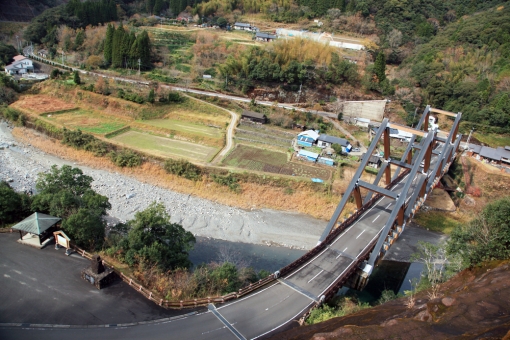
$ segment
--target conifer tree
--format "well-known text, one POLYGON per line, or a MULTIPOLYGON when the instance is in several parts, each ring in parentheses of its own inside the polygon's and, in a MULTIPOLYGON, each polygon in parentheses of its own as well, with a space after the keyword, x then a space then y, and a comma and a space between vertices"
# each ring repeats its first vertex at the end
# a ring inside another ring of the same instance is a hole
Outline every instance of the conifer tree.
POLYGON ((73 80, 76 85, 80 85, 81 83, 81 81, 78 71, 74 71, 73 80))
POLYGON ((122 65, 122 44, 125 33, 126 34, 121 22, 121 25, 116 29, 113 37, 112 50, 112 67, 121 67, 122 65))
POLYGON ((114 31, 115 33, 115 27, 110 24, 108 24, 106 32, 106 36, 104 44, 104 57, 107 63, 111 65, 112 59, 112 50, 114 31))
POLYGON ((376 75, 380 83, 384 81, 386 79, 385 72, 386 60, 385 55, 382 51, 380 52, 379 52, 376 58, 374 65, 374 72, 376 75))

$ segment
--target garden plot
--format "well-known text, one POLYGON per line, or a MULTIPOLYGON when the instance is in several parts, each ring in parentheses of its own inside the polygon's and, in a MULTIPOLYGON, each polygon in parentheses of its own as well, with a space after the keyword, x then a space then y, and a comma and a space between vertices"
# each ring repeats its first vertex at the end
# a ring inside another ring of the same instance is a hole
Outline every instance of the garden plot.
POLYGON ((85 132, 101 135, 104 135, 115 131, 127 125, 126 122, 111 116, 101 115, 80 109, 79 109, 68 112, 53 114, 49 113, 42 116, 49 120, 49 121, 70 129, 79 129, 85 132))
POLYGON ((156 119, 152 120, 139 121, 140 123, 171 130, 179 132, 185 132, 190 134, 194 134, 200 136, 215 138, 222 138, 223 134, 223 129, 193 123, 179 120, 167 119, 156 119))
POLYGON ((176 140, 164 137, 152 135, 136 131, 128 131, 112 138, 111 140, 130 148, 136 150, 159 157, 166 158, 181 158, 201 162, 208 162, 215 156, 219 149, 214 147, 206 146, 184 141, 176 140))
POLYGON ((326 168, 306 164, 299 162, 288 162, 286 153, 260 149, 244 145, 238 145, 230 155, 224 160, 224 164, 245 169, 293 176, 297 176, 313 178, 319 178, 325 180, 329 180, 331 176, 331 170, 326 168))

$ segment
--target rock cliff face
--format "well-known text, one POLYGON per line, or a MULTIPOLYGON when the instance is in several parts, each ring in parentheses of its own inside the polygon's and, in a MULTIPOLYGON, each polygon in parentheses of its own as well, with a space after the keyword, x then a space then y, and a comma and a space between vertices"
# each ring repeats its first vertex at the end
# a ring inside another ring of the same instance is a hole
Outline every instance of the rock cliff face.
POLYGON ((510 340, 510 260, 503 263, 493 263, 477 268, 463 271, 449 281, 440 286, 437 297, 432 298, 430 292, 421 292, 417 294, 413 305, 408 297, 395 300, 379 306, 340 318, 332 319, 319 324, 295 328, 277 335, 272 339, 311 339, 315 340, 338 339, 456 339, 501 339, 510 340))

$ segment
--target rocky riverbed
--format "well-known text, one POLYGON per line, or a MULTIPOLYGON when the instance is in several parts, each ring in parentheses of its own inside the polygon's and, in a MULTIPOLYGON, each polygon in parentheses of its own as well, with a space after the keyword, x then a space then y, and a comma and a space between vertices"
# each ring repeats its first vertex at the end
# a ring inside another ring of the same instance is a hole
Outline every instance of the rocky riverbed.
POLYGON ((265 209, 248 211, 220 204, 196 197, 167 190, 151 184, 143 183, 133 178, 117 173, 94 169, 47 154, 29 145, 22 144, 12 136, 11 129, 6 122, 0 122, 0 180, 7 180, 14 189, 19 191, 34 190, 38 174, 46 171, 54 164, 59 166, 66 164, 81 168, 84 173, 94 178, 93 189, 109 198, 112 208, 108 213, 112 220, 126 221, 134 217, 135 212, 143 210, 153 201, 162 202, 171 216, 172 222, 181 224, 187 230, 198 236, 208 237, 232 241, 258 244, 279 245, 293 248, 310 249, 315 245, 327 222, 315 219, 302 214, 265 209))

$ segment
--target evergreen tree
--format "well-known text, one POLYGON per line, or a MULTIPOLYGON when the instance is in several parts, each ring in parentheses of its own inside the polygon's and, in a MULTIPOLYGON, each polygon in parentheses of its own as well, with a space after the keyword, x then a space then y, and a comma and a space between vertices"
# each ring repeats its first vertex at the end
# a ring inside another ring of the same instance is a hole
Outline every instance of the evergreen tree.
POLYGON ((380 83, 384 81, 386 79, 385 72, 386 60, 385 55, 382 51, 380 52, 379 52, 376 58, 374 65, 374 72, 376 75, 380 83))
POLYGON ((147 101, 150 103, 154 103, 155 99, 155 94, 154 89, 151 89, 148 95, 148 97, 147 101))
POLYGON ((124 39, 124 35, 126 34, 121 22, 121 25, 116 29, 113 37, 112 48, 112 67, 121 67, 122 65, 123 58, 122 51, 122 44, 124 39))
POLYGON ((155 0, 155 3, 153 9, 153 14, 155 15, 159 15, 161 12, 163 8, 163 0, 155 0))
POLYGON ((104 57, 107 63, 111 65, 112 59, 112 52, 113 38, 115 30, 115 27, 110 24, 108 24, 106 32, 106 37, 104 43, 104 57))
POLYGON ((81 80, 79 74, 79 72, 78 71, 74 71, 73 80, 76 85, 80 85, 81 84, 81 80))
POLYGON ((78 30, 76 37, 75 36, 74 48, 77 49, 84 43, 85 39, 85 32, 83 29, 79 29, 81 30, 78 30))

